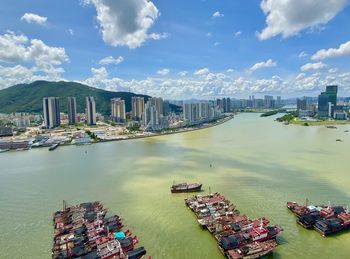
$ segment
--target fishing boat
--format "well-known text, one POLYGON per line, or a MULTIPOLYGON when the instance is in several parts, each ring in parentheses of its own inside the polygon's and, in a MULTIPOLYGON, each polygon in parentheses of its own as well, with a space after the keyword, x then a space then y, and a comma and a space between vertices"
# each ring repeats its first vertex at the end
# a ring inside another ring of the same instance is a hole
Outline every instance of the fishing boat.
POLYGON ((0 153, 4 153, 5 152, 10 151, 10 149, 0 149, 0 153))
POLYGON ((172 193, 178 193, 195 192, 200 192, 202 187, 202 184, 196 183, 189 183, 191 184, 185 183, 181 183, 179 184, 173 184, 170 189, 172 193))

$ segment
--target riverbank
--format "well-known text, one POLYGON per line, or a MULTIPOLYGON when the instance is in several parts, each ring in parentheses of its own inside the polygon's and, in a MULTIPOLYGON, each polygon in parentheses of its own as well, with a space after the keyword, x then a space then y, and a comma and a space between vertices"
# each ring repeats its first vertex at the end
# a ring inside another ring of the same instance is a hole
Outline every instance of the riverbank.
MULTIPOLYGON (((220 125, 234 118, 234 113, 229 115, 215 121, 195 126, 187 127, 185 128, 171 129, 161 132, 138 132, 134 134, 130 135, 123 135, 123 137, 117 138, 103 139, 99 139, 96 141, 89 142, 82 144, 77 145, 76 143, 68 142, 62 143, 61 142, 59 146, 68 146, 75 145, 79 146, 80 145, 93 144, 109 142, 118 141, 124 141, 126 140, 137 139, 155 137, 159 136, 175 134, 182 133, 204 129, 220 125)), ((48 146, 32 146, 29 148, 25 150, 28 150, 32 148, 38 149, 36 148, 48 148, 48 146)), ((8 151, 18 151, 16 150, 5 150, 8 151)))

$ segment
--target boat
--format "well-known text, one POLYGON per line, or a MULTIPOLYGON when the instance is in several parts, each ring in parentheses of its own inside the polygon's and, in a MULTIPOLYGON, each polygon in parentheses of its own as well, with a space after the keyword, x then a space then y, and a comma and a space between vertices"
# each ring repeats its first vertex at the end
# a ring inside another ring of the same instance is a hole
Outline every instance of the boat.
POLYGON ((181 183, 179 184, 173 184, 170 189, 172 193, 178 193, 195 192, 200 192, 202 187, 202 184, 196 183, 189 183, 191 184, 185 183, 181 183))
POLYGON ((337 142, 342 142, 342 140, 340 139, 336 139, 337 142))
POLYGON ((60 144, 58 143, 53 144, 51 147, 50 145, 49 151, 52 151, 56 149, 60 144))
POLYGON ((349 132, 349 130, 345 130, 344 132, 349 132))
POLYGON ((4 153, 5 152, 10 151, 10 149, 0 149, 0 153, 4 153))
POLYGON ((239 248, 232 250, 227 251, 226 256, 230 259, 249 259, 260 258, 268 254, 273 251, 274 248, 277 247, 277 242, 274 240, 267 240, 269 241, 261 242, 256 242, 248 244, 240 248, 239 248))
POLYGON ((342 223, 341 219, 335 218, 331 218, 329 219, 324 219, 317 221, 314 227, 316 231, 320 233, 323 237, 325 237, 331 234, 333 234, 339 232, 344 229, 342 223))
POLYGON ((326 128, 334 129, 338 129, 337 128, 336 126, 328 125, 330 126, 326 126, 326 128))

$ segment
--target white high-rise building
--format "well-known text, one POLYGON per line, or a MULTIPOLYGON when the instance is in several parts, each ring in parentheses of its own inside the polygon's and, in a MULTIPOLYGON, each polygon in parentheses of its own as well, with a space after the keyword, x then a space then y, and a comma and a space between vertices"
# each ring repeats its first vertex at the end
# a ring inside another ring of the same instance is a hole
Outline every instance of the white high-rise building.
POLYGON ((91 97, 86 97, 86 121, 88 125, 96 125, 96 105, 93 97, 89 96, 91 97))
POLYGON ((60 124, 60 115, 59 98, 57 97, 46 97, 44 98, 43 99, 43 111, 45 126, 48 129, 55 128, 59 126, 60 124))
POLYGON ((152 97, 151 100, 152 105, 154 105, 157 110, 159 114, 159 116, 162 116, 163 114, 163 99, 160 97, 152 97))
POLYGON ((144 113, 144 98, 142 97, 133 96, 132 99, 132 116, 133 120, 141 121, 143 113, 144 113))
POLYGON ((120 98, 115 98, 111 99, 111 112, 112 120, 116 122, 125 122, 126 118, 125 109, 125 101, 120 98))
POLYGON ((76 98, 74 97, 69 97, 67 98, 67 102, 68 120, 70 125, 72 125, 76 124, 76 98))
POLYGON ((145 106, 143 117, 143 123, 145 130, 159 130, 161 127, 159 117, 160 119, 159 113, 157 110, 155 105, 153 105, 151 101, 148 101, 145 106))

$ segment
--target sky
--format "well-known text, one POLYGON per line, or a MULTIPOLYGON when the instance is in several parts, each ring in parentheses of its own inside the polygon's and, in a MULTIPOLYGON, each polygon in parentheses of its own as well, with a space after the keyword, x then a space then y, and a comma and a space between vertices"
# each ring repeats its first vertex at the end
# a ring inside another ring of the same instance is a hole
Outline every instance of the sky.
POLYGON ((29 83, 36 80, 73 81, 112 91, 128 91, 173 99, 187 99, 192 98, 209 99, 224 96, 236 98, 246 98, 251 95, 258 97, 265 95, 280 95, 284 98, 303 96, 316 96, 329 84, 338 84, 340 96, 350 96, 350 0, 175 0, 30 0, 2 0, 0 11, 0 90, 21 83, 29 83))

